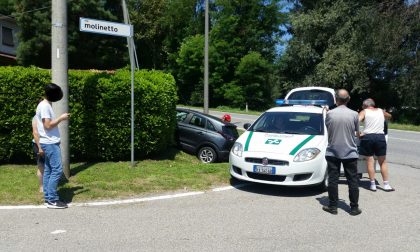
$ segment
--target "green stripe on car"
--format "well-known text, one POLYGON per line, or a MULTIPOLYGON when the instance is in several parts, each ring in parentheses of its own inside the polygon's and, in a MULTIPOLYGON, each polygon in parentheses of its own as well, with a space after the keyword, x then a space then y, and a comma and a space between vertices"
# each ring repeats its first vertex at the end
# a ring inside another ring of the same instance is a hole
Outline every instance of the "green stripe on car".
POLYGON ((253 131, 251 131, 248 136, 245 144, 244 151, 248 151, 250 141, 253 134, 253 131))
POLYGON ((312 135, 310 136, 305 139, 293 149, 290 153, 290 155, 295 155, 299 150, 300 149, 308 142, 316 136, 314 135, 312 135))

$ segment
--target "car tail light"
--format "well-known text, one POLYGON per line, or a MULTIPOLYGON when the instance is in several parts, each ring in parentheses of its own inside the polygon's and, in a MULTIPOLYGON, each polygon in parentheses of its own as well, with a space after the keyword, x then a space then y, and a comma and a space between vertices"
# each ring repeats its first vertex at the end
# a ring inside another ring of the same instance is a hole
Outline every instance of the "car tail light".
POLYGON ((216 131, 221 135, 227 140, 234 140, 234 137, 231 136, 227 134, 220 131, 216 131))

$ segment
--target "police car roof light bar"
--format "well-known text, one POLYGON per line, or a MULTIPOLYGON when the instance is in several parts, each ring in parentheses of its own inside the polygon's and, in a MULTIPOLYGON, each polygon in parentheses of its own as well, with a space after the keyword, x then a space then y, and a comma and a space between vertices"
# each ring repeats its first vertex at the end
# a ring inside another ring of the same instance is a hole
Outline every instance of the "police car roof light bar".
POLYGON ((280 106, 289 105, 306 105, 323 106, 328 105, 328 104, 327 100, 293 100, 277 99, 276 102, 276 104, 280 106))

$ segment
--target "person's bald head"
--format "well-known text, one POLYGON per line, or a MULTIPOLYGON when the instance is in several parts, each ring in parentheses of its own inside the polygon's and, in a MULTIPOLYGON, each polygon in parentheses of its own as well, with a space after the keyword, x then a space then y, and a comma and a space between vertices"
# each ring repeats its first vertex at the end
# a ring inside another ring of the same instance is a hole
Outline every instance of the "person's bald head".
POLYGON ((344 105, 348 103, 350 99, 350 96, 347 90, 343 89, 338 89, 336 93, 336 102, 338 106, 340 105, 344 105))

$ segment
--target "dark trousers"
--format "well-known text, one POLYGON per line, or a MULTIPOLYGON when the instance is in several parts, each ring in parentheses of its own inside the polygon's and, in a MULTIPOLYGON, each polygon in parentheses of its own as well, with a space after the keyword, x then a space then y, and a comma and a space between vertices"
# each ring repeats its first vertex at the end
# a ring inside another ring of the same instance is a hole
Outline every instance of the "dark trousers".
POLYGON ((357 159, 340 159, 330 156, 326 156, 328 167, 327 169, 328 173, 328 185, 329 205, 332 207, 337 207, 338 201, 338 184, 340 172, 341 163, 343 164, 345 175, 347 179, 349 191, 350 207, 353 208, 358 207, 359 191, 359 178, 357 174, 357 159))

